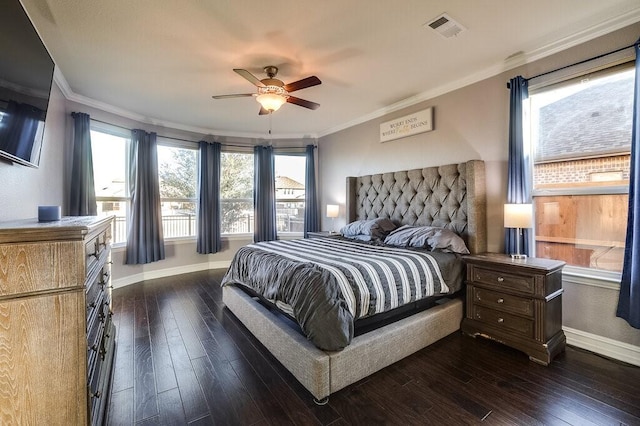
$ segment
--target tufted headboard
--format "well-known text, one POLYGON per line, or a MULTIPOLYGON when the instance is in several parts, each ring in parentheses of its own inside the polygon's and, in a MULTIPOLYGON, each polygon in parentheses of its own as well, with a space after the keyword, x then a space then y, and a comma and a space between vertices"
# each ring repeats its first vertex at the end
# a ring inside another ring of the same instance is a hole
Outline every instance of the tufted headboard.
POLYGON ((465 163, 453 164, 427 168, 377 174, 358 177, 347 177, 347 197, 346 206, 348 223, 358 220, 378 218, 389 218, 400 225, 429 225, 452 229, 464 239, 471 253, 480 253, 486 251, 486 202, 484 162, 479 160, 472 160, 465 163))

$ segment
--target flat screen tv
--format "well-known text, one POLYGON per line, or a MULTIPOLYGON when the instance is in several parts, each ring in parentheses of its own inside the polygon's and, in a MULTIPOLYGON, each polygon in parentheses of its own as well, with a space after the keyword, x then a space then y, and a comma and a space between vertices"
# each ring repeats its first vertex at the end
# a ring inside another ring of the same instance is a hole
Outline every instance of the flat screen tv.
POLYGON ((0 9, 0 158, 31 167, 38 167, 44 133, 44 128, 55 65, 19 0, 3 0, 0 9))

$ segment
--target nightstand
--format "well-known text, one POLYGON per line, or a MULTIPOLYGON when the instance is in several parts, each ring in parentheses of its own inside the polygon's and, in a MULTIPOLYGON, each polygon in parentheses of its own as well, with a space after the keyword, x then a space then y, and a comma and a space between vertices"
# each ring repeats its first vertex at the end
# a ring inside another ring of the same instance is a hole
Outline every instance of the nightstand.
POLYGON ((479 255, 473 255, 464 257, 467 267, 466 314, 461 327, 463 332, 475 337, 479 335, 505 344, 526 353, 531 360, 547 366, 556 354, 564 350, 566 339, 562 330, 562 269, 565 262, 541 258, 512 259, 509 255, 486 253, 479 255))
POLYGON ((323 231, 318 231, 316 232, 308 232, 307 234, 307 238, 330 237, 337 237, 342 236, 341 234, 337 232, 323 231))

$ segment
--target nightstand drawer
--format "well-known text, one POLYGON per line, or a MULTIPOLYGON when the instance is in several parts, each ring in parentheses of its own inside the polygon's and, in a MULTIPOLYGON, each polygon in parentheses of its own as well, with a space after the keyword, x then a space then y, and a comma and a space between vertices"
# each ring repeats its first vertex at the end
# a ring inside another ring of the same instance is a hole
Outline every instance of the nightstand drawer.
POLYGON ((498 292, 477 287, 473 287, 473 298, 474 302, 496 310, 509 312, 533 317, 534 310, 533 307, 533 300, 531 299, 514 296, 498 292))
POLYGON ((534 336, 534 320, 523 318, 518 316, 503 312, 483 307, 478 305, 474 305, 473 310, 473 319, 483 323, 492 325, 495 327, 503 328, 506 330, 520 334, 524 337, 533 338, 534 336))
POLYGON ((472 265, 472 281, 485 284, 503 289, 510 289, 530 294, 534 294, 534 276, 530 275, 519 275, 501 272, 494 269, 488 269, 472 265))

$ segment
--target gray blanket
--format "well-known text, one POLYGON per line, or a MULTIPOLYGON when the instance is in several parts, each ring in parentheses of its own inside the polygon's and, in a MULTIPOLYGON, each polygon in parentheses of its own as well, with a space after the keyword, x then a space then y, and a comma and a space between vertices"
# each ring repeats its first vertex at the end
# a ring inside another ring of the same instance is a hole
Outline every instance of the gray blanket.
POLYGON ((309 239, 263 242, 242 247, 236 254, 222 282, 222 286, 233 284, 246 286, 275 303, 283 303, 290 306, 294 317, 307 337, 319 348, 325 350, 341 350, 351 342, 354 332, 354 320, 385 312, 416 300, 435 295, 451 294, 461 288, 463 268, 460 256, 455 254, 379 246, 337 238, 314 238, 309 239))

